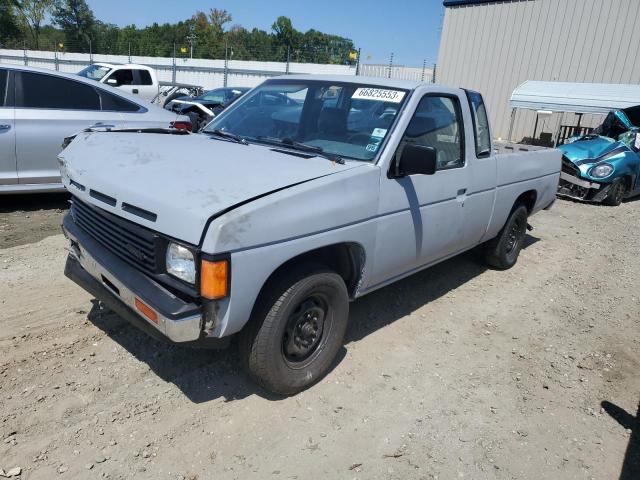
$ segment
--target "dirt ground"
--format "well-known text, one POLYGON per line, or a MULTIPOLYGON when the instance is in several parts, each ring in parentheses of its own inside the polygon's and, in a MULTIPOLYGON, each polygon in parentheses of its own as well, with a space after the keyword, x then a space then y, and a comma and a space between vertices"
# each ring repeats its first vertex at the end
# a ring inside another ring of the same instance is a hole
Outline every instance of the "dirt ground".
POLYGON ((22 468, 21 479, 75 478, 201 479, 639 479, 640 429, 638 405, 640 394, 640 202, 627 202, 617 209, 558 201, 551 211, 541 212, 530 221, 535 227, 516 267, 506 272, 488 270, 467 253, 352 303, 347 341, 336 367, 318 385, 292 398, 275 398, 254 387, 241 372, 235 349, 219 352, 172 347, 154 341, 110 313, 101 311, 87 294, 62 276, 66 243, 58 228, 66 202, 65 197, 0 197, 0 469, 22 468))

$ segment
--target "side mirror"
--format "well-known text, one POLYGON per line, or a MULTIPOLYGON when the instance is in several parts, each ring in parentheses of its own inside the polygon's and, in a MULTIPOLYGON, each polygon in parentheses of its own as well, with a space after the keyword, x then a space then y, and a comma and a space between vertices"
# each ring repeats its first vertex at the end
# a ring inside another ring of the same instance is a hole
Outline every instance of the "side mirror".
POLYGON ((399 171, 400 175, 404 176, 416 174, 433 175, 437 169, 437 152, 435 148, 426 146, 411 144, 406 144, 402 152, 399 162, 399 171))
POLYGON ((111 86, 117 87, 118 85, 118 81, 114 78, 110 78, 106 80, 106 84, 110 85, 111 86))

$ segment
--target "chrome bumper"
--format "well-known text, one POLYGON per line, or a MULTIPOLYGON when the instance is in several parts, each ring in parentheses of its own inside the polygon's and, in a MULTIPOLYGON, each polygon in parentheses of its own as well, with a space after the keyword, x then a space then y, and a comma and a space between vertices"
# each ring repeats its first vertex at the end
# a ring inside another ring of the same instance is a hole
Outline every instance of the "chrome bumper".
POLYGON ((70 251, 65 272, 67 276, 127 320, 151 334, 156 333, 172 342, 179 343, 196 341, 201 338, 203 317, 199 306, 187 303, 176 297, 157 283, 131 267, 97 243, 94 239, 78 228, 67 213, 63 223, 63 231, 71 243, 70 251), (136 297, 157 312, 157 323, 150 320, 139 312, 135 305, 136 297))

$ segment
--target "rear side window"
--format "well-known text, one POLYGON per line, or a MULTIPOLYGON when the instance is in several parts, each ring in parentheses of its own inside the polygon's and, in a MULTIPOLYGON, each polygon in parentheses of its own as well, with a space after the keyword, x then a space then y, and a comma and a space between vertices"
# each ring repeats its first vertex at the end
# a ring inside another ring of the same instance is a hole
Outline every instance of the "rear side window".
POLYGON ((1 69, 0 70, 0 107, 6 105, 6 101, 7 83, 8 74, 7 70, 1 69))
POLYGON ((476 156, 479 158, 489 156, 491 152, 491 142, 489 124, 487 113, 481 94, 471 91, 467 91, 471 111, 473 120, 475 139, 476 156))
POLYGON ((129 112, 136 112, 140 110, 140 106, 123 98, 100 89, 100 96, 102 100, 102 110, 106 111, 129 112))
POLYGON ((51 75, 28 72, 16 72, 16 106, 26 108, 58 109, 71 110, 100 110, 100 99, 95 89, 90 85, 51 75))
POLYGON ((146 70, 137 70, 137 71, 139 75, 140 83, 138 84, 143 85, 151 85, 153 84, 150 72, 146 70))

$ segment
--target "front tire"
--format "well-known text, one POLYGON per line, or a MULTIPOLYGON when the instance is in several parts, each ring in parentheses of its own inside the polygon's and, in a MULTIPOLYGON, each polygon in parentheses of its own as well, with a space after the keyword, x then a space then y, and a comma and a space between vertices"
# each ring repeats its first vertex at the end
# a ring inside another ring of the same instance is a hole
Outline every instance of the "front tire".
POLYGON ((622 178, 618 178, 613 182, 611 186, 608 194, 602 202, 604 205, 611 206, 619 206, 622 202, 626 195, 626 185, 622 178))
POLYGON ((267 287, 266 294, 260 299, 250 323, 240 334, 240 352, 250 376, 266 390, 283 395, 295 394, 309 387, 326 375, 343 343, 348 319, 349 301, 347 289, 342 278, 334 272, 323 267, 307 265, 294 269, 267 287))
POLYGON ((518 205, 512 211, 506 223, 497 236, 485 244, 485 261, 492 267, 502 270, 509 269, 515 265, 523 245, 526 233, 528 214, 528 209, 522 205, 518 205))

